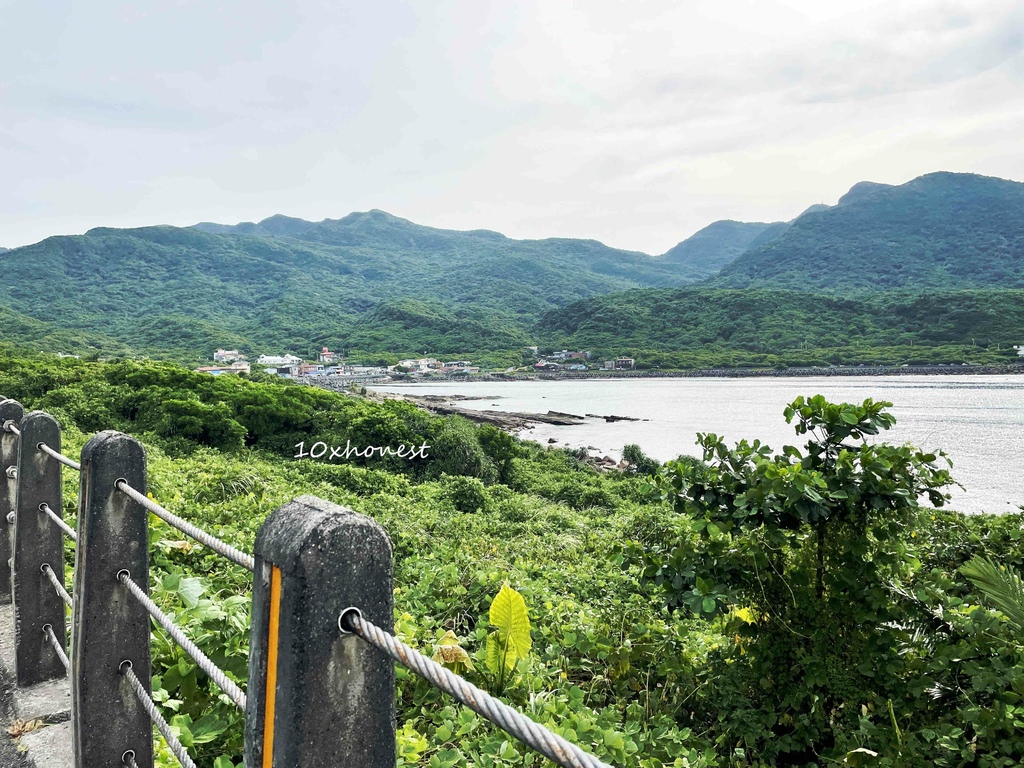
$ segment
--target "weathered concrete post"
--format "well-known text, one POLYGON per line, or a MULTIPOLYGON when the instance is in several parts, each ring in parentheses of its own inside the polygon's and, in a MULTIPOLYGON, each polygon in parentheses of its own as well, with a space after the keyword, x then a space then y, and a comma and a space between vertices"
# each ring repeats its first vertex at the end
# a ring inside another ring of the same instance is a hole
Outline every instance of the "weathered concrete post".
POLYGON ((18 686, 26 686, 66 676, 67 672, 44 634, 44 626, 50 625, 61 647, 66 649, 66 605, 44 572, 44 566, 49 566, 59 583, 64 586, 64 534, 40 509, 44 503, 59 515, 62 508, 61 464, 37 449, 40 442, 60 452, 61 444, 60 427, 53 417, 41 411, 33 411, 22 418, 18 463, 14 551, 13 590, 15 621, 15 664, 18 686))
POLYGON ((22 406, 14 400, 5 399, 0 402, 0 604, 9 604, 12 600, 13 534, 14 533, 13 520, 8 523, 8 515, 14 515, 15 510, 17 486, 16 473, 18 457, 19 439, 17 435, 2 429, 4 423, 10 420, 19 424, 24 415, 22 406))
POLYGON ((152 727, 148 715, 120 673, 121 661, 130 661, 136 675, 148 693, 151 685, 150 622, 148 613, 116 577, 121 570, 127 570, 135 582, 148 592, 148 514, 146 509, 115 488, 115 481, 123 479, 140 492, 146 493, 146 467, 144 449, 133 437, 107 430, 94 436, 83 448, 75 574, 72 669, 72 727, 76 768, 120 768, 122 754, 133 749, 138 768, 153 768, 152 727))
POLYGON ((279 508, 265 521, 257 537, 245 739, 245 764, 251 768, 334 768, 341 765, 365 768, 395 768, 395 681, 392 661, 354 635, 342 635, 337 622, 344 609, 357 606, 368 620, 391 632, 393 625, 392 548, 386 533, 376 522, 343 507, 305 495, 279 508))

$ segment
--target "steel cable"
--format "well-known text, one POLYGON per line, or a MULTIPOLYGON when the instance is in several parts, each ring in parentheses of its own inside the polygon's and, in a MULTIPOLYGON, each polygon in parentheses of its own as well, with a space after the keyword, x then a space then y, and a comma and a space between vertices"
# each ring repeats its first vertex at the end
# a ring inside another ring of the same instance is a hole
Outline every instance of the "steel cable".
POLYGON ((78 537, 76 531, 72 528, 44 502, 40 504, 40 511, 44 512, 68 537, 77 542, 78 537))
POLYGON ((6 474, 7 478, 13 480, 17 479, 17 466, 9 466, 6 470, 6 474))
POLYGON ((73 601, 72 597, 67 591, 58 579, 55 573, 49 564, 45 563, 39 568, 48 578, 56 591, 68 607, 73 609, 73 601))
POLYGON ((348 609, 339 616, 339 630, 353 633, 407 668, 557 764, 566 768, 608 768, 612 767, 477 687, 410 647, 364 618, 356 609, 348 609))
POLYGON ((246 694, 217 667, 149 597, 131 578, 128 571, 122 569, 117 575, 119 581, 127 587, 130 592, 146 609, 157 622, 186 652, 197 664, 240 709, 244 711, 246 707, 246 694))
POLYGON ((134 672, 130 660, 121 663, 120 673, 127 679, 139 701, 142 705, 151 720, 156 726, 177 759, 183 768, 196 768, 195 764, 181 743, 175 736, 167 723, 157 709, 155 704, 138 679, 134 672))
POLYGON ((37 444, 37 449, 66 466, 78 471, 81 471, 81 464, 77 462, 50 447, 45 443, 41 442, 37 444))
POLYGON ((67 672, 70 672, 70 662, 68 657, 64 651, 56 637, 51 624, 47 624, 42 628, 53 649, 67 672))
POLYGON ((4 422, 3 427, 4 430, 13 434, 20 437, 21 433, 14 420, 8 420, 4 422))
POLYGON ((235 563, 251 571, 256 567, 254 557, 248 555, 220 540, 170 512, 128 484, 125 480, 119 479, 115 484, 116 488, 143 506, 158 517, 200 543, 235 563))

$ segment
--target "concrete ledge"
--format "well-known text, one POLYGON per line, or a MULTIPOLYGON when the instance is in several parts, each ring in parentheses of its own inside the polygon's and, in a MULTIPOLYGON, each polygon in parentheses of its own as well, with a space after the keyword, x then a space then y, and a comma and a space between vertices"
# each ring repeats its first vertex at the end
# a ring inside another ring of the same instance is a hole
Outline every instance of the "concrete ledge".
MULTIPOLYGON (((0 736, 6 743, 3 747, 14 746, 25 760, 26 768, 73 768, 72 737, 70 722, 70 685, 67 679, 49 681, 25 688, 15 686, 14 665, 14 622, 13 605, 1 605, 0 610, 0 681, 13 693, 10 711, 4 713, 6 722, 0 722, 3 732, 0 736), (21 731, 21 726, 34 720, 39 721, 38 727, 12 738, 8 729, 17 724, 16 732, 21 731)), ((0 757, 5 756, 5 750, 0 747, 0 757)))
POLYGON ((26 749, 27 756, 35 768, 73 768, 71 723, 67 721, 62 723, 41 728, 27 733, 20 737, 20 745, 26 749))
POLYGON ((19 720, 25 721, 39 719, 49 724, 65 722, 70 719, 70 682, 66 679, 50 681, 25 688, 15 687, 13 691, 14 716, 19 720))

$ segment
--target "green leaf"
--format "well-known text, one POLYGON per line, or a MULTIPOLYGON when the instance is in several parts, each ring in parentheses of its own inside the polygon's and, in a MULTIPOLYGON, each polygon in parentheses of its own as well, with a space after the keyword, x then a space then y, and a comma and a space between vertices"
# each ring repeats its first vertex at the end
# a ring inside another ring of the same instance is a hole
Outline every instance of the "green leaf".
POLYGON ((490 622, 498 631, 502 644, 507 646, 506 653, 513 657, 511 667, 517 659, 526 658, 532 645, 528 612, 523 597, 509 585, 506 581, 492 602, 489 613, 490 622))
POLYGON ((188 577, 190 578, 181 578, 178 587, 177 592, 187 609, 192 609, 196 607, 200 598, 206 590, 200 579, 188 577))
POLYGON ((961 567, 960 572, 980 590, 988 602, 1002 612, 1020 630, 1024 631, 1024 581, 1019 574, 986 558, 976 557, 961 567))

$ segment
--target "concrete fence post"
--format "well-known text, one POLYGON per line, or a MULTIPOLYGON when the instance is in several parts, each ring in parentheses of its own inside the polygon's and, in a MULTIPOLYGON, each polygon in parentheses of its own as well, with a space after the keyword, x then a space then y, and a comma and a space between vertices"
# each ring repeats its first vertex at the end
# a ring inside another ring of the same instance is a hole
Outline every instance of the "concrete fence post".
POLYGON ((13 518, 15 514, 17 483, 16 475, 19 446, 19 438, 15 434, 2 429, 3 424, 9 421, 20 422, 24 414, 22 406, 16 401, 4 398, 0 403, 0 604, 10 604, 12 599, 13 535, 14 531, 13 518), (12 516, 12 522, 8 521, 8 515, 12 516))
POLYGON ((386 533, 376 522, 343 507, 305 495, 277 509, 265 522, 257 535, 245 739, 245 764, 250 768, 333 768, 344 765, 365 768, 395 768, 395 683, 391 660, 353 634, 342 635, 337 622, 344 609, 357 606, 368 620, 389 631, 393 630, 392 548, 386 533))
POLYGON ((68 673, 46 637, 44 626, 50 625, 59 644, 66 650, 66 605, 54 588, 43 567, 49 566, 58 582, 64 587, 64 534, 41 510, 42 505, 47 505, 58 515, 62 511, 61 464, 35 448, 41 442, 58 451, 62 448, 60 427, 53 417, 41 411, 34 411, 24 416, 19 426, 21 431, 17 471, 17 488, 13 562, 13 592, 15 623, 15 666, 18 686, 26 686, 64 677, 68 673))
POLYGON ((139 441, 118 432, 106 431, 93 436, 82 450, 74 593, 72 673, 72 730, 76 768, 121 768, 124 752, 133 750, 138 768, 153 768, 152 725, 148 715, 120 671, 122 662, 131 662, 135 674, 148 694, 151 686, 150 615, 118 579, 118 573, 125 569, 142 589, 148 593, 148 514, 145 508, 115 488, 115 481, 123 479, 140 492, 147 493, 145 452, 139 441))

